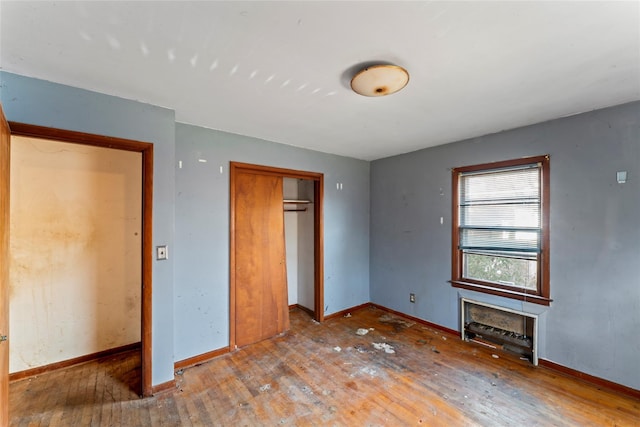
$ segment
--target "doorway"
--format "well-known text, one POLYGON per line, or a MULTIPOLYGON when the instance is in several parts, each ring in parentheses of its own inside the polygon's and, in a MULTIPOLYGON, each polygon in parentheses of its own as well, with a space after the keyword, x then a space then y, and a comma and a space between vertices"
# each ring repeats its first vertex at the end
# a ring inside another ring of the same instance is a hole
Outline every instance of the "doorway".
POLYGON ((283 181, 284 197, 284 214, 286 257, 288 298, 289 309, 298 308, 313 316, 314 312, 314 211, 313 207, 314 201, 314 182, 310 180, 288 178, 284 177, 283 181))
POLYGON ((324 321, 323 262, 323 224, 322 220, 323 196, 323 174, 318 173, 231 162, 230 169, 230 350, 277 335, 288 329, 288 299, 286 279, 283 178, 290 178, 313 181, 313 247, 314 289, 313 314, 315 321, 324 321))
POLYGON ((139 227, 140 239, 140 265, 138 270, 140 277, 140 287, 137 314, 140 320, 141 368, 140 389, 138 393, 144 396, 152 395, 151 372, 151 279, 152 255, 152 188, 153 166, 153 144, 76 132, 15 123, 9 123, 12 136, 15 136, 68 143, 78 145, 128 151, 140 153, 138 160, 142 177, 138 182, 140 186, 141 198, 141 222, 139 227))

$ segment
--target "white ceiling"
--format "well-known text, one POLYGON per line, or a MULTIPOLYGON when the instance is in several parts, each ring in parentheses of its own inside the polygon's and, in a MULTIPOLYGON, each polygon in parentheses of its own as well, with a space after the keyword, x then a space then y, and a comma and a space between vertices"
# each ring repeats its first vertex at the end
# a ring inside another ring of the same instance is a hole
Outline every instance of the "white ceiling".
POLYGON ((175 109, 177 121, 331 153, 370 160, 640 99, 640 2, 554 2, 479 1, 471 2, 308 2, 241 2, 38 2, 1 0, 0 67, 8 71, 175 109), (410 82, 402 92, 379 98, 362 97, 349 90, 349 79, 360 65, 379 61, 397 64, 409 70, 410 82))

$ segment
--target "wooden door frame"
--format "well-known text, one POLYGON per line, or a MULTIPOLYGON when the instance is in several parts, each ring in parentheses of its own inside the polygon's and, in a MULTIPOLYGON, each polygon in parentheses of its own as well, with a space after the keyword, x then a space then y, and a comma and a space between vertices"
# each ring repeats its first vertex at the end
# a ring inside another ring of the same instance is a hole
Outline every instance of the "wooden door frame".
POLYGON ((0 427, 9 426, 9 410, 8 406, 9 396, 9 347, 10 343, 9 322, 9 269, 8 265, 9 257, 9 224, 10 184, 10 152, 11 140, 10 129, 2 108, 2 103, 0 106, 0 232, 0 335, 9 337, 5 342, 0 341, 0 396, 0 427))
POLYGON ((247 173, 269 175, 285 178, 292 178, 310 180, 314 182, 314 319, 319 322, 324 321, 324 241, 323 218, 324 174, 320 173, 281 168, 236 162, 230 162, 230 251, 229 255, 230 265, 230 292, 229 297, 230 303, 229 307, 230 315, 230 331, 229 348, 231 352, 236 349, 235 304, 236 300, 235 281, 236 262, 235 257, 235 203, 236 199, 235 190, 235 177, 237 173, 247 173))
POLYGON ((144 397, 153 395, 152 382, 152 265, 153 260, 152 219, 153 187, 153 144, 149 143, 85 133, 13 122, 9 122, 11 135, 29 137, 106 148, 136 152, 142 153, 142 218, 141 231, 142 235, 141 272, 141 393, 144 397))

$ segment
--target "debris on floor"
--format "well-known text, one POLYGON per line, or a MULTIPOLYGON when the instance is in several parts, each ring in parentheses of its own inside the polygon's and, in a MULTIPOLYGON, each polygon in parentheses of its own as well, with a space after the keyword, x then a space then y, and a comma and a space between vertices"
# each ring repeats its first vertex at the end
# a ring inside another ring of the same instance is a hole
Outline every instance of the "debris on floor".
POLYGON ((496 359, 500 358, 499 357, 497 354, 492 354, 492 357, 496 359))
POLYGON ((391 354, 395 353, 395 351, 392 346, 386 343, 372 343, 375 349, 380 350, 384 350, 386 354, 387 353, 391 354))
POLYGON ((367 348, 364 346, 359 344, 355 346, 354 345, 354 349, 360 353, 367 353, 367 348))
POLYGON ((432 346, 431 350, 435 353, 439 354, 441 352, 434 346, 432 346))
POLYGON ((347 318, 351 317, 351 313, 349 312, 345 314, 344 317, 347 318))
POLYGON ((390 314, 385 314, 380 316, 378 320, 382 323, 389 324, 393 326, 395 331, 397 332, 415 325, 415 322, 410 321, 394 316, 390 314))
POLYGON ((373 377, 377 376, 377 371, 374 369, 370 367, 366 367, 366 366, 362 368, 361 367, 360 372, 367 374, 373 377))
POLYGON ((271 385, 270 384, 266 384, 262 386, 259 389, 260 392, 264 392, 269 390, 271 389, 271 385))
POLYGON ((337 346, 332 349, 337 352, 341 352, 341 347, 337 346))
POLYGON ((366 335, 369 331, 368 329, 363 328, 359 328, 358 330, 357 328, 356 334, 362 336, 366 335))

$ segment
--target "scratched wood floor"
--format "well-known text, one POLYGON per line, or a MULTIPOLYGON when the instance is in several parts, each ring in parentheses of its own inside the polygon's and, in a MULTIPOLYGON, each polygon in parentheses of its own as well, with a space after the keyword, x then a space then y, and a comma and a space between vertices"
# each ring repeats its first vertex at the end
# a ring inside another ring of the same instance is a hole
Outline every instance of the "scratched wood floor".
POLYGON ((135 392, 139 387, 139 355, 127 353, 12 383, 10 387, 11 426, 251 426, 265 425, 370 426, 403 426, 414 425, 445 426, 640 426, 640 401, 569 378, 545 368, 536 368, 516 357, 491 350, 417 324, 412 325, 375 308, 365 308, 348 317, 329 320, 323 324, 314 323, 306 313, 296 310, 291 313, 292 330, 283 336, 255 344, 176 374, 176 389, 148 399, 139 399, 135 392), (375 348, 374 343, 390 345, 395 353, 375 348), (358 328, 372 329, 364 336, 355 335, 358 328))

